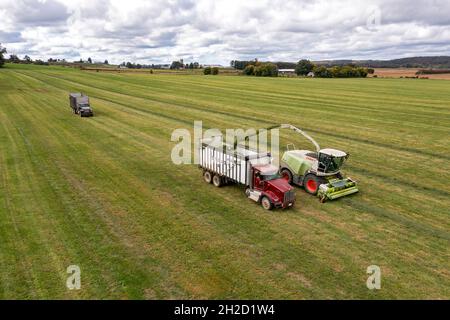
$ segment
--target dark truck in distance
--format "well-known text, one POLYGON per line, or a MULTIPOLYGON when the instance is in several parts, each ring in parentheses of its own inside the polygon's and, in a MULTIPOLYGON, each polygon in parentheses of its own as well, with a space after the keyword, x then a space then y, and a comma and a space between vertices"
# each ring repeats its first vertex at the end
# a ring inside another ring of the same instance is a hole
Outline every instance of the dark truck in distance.
POLYGON ((79 114, 81 117, 88 116, 93 116, 93 111, 89 103, 89 97, 80 93, 70 93, 69 96, 70 106, 75 114, 79 114))

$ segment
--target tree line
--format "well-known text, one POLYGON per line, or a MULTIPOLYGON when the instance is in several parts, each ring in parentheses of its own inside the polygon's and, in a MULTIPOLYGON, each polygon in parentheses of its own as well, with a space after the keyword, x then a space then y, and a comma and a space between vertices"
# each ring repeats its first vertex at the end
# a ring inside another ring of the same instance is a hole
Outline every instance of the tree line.
POLYGON ((306 59, 301 60, 296 63, 282 62, 278 62, 274 63, 270 62, 260 62, 257 59, 253 60, 231 60, 230 66, 238 70, 242 70, 244 75, 259 76, 267 76, 274 77, 278 76, 278 68, 289 69, 294 69, 296 74, 299 76, 312 76, 326 78, 337 78, 360 77, 367 77, 368 74, 374 74, 374 69, 357 66, 350 64, 340 66, 340 65, 331 66, 321 65, 317 65, 306 59))
POLYGON ((295 73, 300 76, 305 76, 312 75, 316 77, 327 78, 339 78, 362 77, 367 77, 368 73, 373 74, 375 69, 361 67, 350 64, 342 66, 335 66, 329 67, 322 65, 316 65, 309 60, 303 59, 296 64, 295 73))

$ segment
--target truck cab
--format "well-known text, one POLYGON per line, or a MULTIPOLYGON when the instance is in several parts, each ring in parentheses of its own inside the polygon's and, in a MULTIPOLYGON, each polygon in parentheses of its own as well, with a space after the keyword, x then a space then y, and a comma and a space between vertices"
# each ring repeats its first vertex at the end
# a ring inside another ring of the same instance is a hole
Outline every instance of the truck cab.
POLYGON ((256 201, 260 202, 263 207, 268 210, 272 209, 273 207, 280 208, 287 208, 292 206, 295 201, 295 195, 293 187, 284 179, 281 176, 278 171, 278 167, 268 164, 263 165, 256 165, 252 167, 252 185, 247 188, 246 192, 247 196, 256 201))

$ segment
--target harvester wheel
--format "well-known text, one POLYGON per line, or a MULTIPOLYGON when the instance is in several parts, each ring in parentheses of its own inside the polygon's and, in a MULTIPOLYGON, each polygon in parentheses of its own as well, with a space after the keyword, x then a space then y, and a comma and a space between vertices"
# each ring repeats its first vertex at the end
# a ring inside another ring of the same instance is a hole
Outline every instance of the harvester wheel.
POLYGON ((313 174, 308 174, 304 179, 303 183, 305 191, 308 193, 315 195, 317 194, 319 187, 322 182, 320 181, 318 177, 313 174))
POLYGON ((210 172, 208 171, 204 171, 203 176, 204 179, 206 183, 211 183, 212 181, 212 176, 210 172))
POLYGON ((261 200, 261 203, 262 207, 266 210, 270 210, 274 207, 273 206, 271 202, 268 197, 264 196, 263 196, 261 200))
POLYGON ((284 179, 290 184, 292 184, 293 178, 292 174, 289 169, 283 168, 285 169, 282 169, 280 173, 283 179, 284 179))
POLYGON ((222 185, 222 179, 219 175, 215 174, 217 175, 214 175, 212 179, 213 185, 217 187, 221 187, 222 185))

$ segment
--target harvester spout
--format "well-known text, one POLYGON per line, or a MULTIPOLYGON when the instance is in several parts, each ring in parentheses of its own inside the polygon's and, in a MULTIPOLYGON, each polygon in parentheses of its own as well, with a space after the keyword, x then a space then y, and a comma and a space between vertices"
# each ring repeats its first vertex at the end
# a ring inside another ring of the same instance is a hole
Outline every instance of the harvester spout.
POLYGON ((288 124, 282 124, 278 126, 274 126, 273 128, 279 127, 283 129, 290 129, 302 135, 307 139, 314 145, 317 152, 321 151, 320 150, 320 146, 319 145, 312 137, 302 130, 292 125, 288 124))
MULTIPOLYGON (((302 135, 307 139, 315 146, 316 152, 320 152, 320 147, 319 145, 312 137, 302 130, 292 125, 288 124, 278 124, 280 125, 276 125, 265 128, 264 130, 270 131, 270 130, 279 128, 282 129, 290 129, 302 135)), ((251 136, 258 135, 260 131, 259 129, 255 134, 251 135, 245 137, 244 141, 248 141, 248 140, 251 136)), ((234 144, 234 148, 235 150, 237 146, 240 141, 239 142, 236 138, 234 144)))

